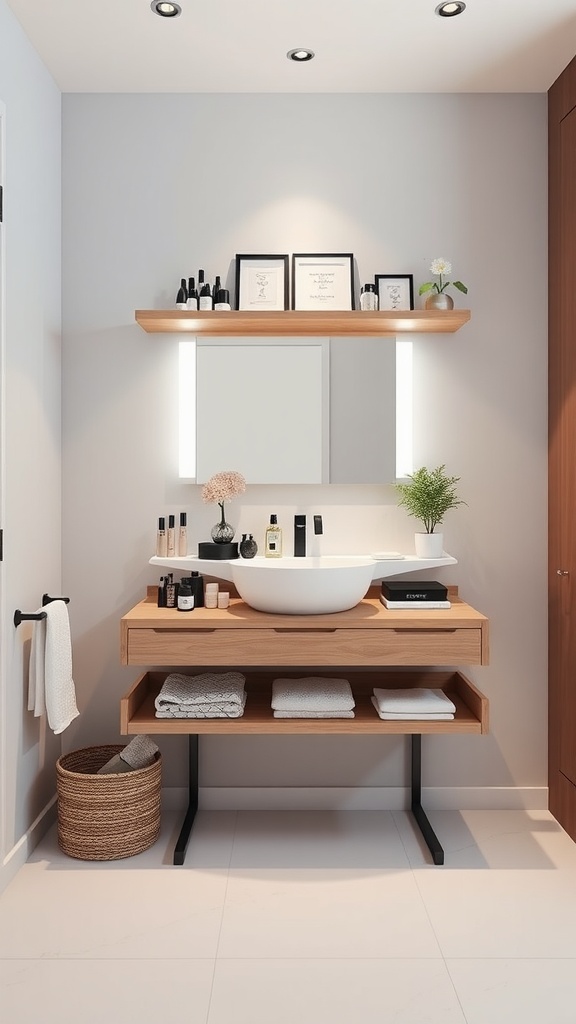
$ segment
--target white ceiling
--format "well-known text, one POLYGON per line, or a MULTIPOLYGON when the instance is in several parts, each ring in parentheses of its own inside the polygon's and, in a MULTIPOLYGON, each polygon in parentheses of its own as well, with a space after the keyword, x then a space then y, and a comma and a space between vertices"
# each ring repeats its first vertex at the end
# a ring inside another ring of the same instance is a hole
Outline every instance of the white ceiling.
POLYGON ((345 92, 545 92, 576 53, 576 0, 468 0, 465 12, 454 19, 435 16, 436 0, 180 0, 182 16, 167 20, 152 13, 149 0, 8 0, 9 5, 63 92, 345 92), (286 60, 286 51, 301 46, 315 50, 315 59, 302 65, 286 60))

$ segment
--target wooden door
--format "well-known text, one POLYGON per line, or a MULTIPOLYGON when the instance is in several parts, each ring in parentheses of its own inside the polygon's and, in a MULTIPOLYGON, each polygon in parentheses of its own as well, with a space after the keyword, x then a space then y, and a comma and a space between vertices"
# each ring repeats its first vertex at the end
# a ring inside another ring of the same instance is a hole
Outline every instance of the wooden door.
POLYGON ((550 809, 571 836, 576 840, 576 57, 549 91, 549 243, 549 646, 549 769, 550 809))

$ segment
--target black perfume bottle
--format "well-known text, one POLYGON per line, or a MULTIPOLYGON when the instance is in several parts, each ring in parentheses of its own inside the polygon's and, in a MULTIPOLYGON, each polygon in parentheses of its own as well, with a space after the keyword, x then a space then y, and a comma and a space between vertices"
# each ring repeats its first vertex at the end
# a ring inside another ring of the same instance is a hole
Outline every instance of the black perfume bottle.
POLYGON ((246 559, 253 558, 257 553, 258 549, 256 541, 254 539, 252 534, 243 534, 239 547, 240 556, 246 559))

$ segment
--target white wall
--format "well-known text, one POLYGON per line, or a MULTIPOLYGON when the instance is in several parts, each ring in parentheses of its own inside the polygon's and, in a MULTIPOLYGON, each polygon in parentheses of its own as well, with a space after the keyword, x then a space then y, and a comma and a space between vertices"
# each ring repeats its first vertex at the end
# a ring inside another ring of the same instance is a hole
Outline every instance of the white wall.
MULTIPOLYGON (((491 617, 491 665, 468 673, 490 696, 492 730, 488 737, 438 737, 425 745, 425 782, 434 787, 544 787, 546 783, 546 96, 542 95, 237 95, 66 95, 63 102, 64 248, 64 584, 74 608, 75 674, 82 714, 64 736, 67 747, 118 739, 119 699, 138 672, 119 667, 119 619, 158 577, 149 565, 158 515, 188 510, 192 545, 208 536, 216 510, 201 503, 198 488, 177 481, 176 336, 147 336, 133 321, 135 308, 172 307, 179 279, 205 269, 209 278, 228 274, 235 252, 354 251, 362 281, 378 273, 414 273, 416 287, 427 278, 430 258, 442 255, 452 260, 455 274, 466 282, 472 321, 456 335, 415 339, 416 465, 445 463, 459 477, 466 506, 445 519, 446 546, 460 561, 443 579, 458 583, 463 597, 491 617)), ((202 786, 400 786, 405 780, 404 742, 394 738, 204 738, 201 747, 202 786)), ((271 510, 288 529, 295 509, 324 513, 326 551, 410 547, 414 526, 395 505, 395 495, 383 480, 382 487, 252 488, 233 504, 238 530, 260 535, 271 510)), ((184 740, 164 738, 165 785, 184 784, 184 740)))
POLYGON ((29 828, 53 797, 55 778, 54 763, 60 751, 60 742, 25 711, 30 624, 13 627, 14 608, 35 612, 44 593, 61 594, 61 420, 61 340, 60 336, 61 258, 61 95, 4 1, 0 0, 0 98, 5 110, 4 230, 5 234, 5 370, 3 408, 4 453, 2 511, 5 544, 2 570, 1 673, 0 817, 2 824, 0 855, 0 888, 23 860, 33 838, 29 828))

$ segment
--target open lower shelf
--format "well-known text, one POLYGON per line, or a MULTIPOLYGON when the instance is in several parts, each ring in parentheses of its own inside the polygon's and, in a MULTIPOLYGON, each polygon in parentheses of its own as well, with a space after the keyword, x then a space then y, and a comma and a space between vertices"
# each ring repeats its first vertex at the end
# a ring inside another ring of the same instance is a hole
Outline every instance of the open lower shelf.
POLYGON ((455 333, 471 318, 470 310, 460 309, 447 310, 371 311, 249 311, 212 311, 156 310, 135 310, 135 321, 148 333, 188 333, 203 335, 239 337, 256 336, 351 336, 386 336, 410 333, 455 333))
MULTIPOLYGON (((438 671, 398 672, 382 670, 358 671, 344 669, 324 673, 303 668, 297 671, 280 668, 260 672, 233 666, 245 674, 247 697, 244 715, 236 719, 162 719, 155 716, 154 701, 168 673, 152 671, 144 673, 121 700, 121 731, 122 735, 139 734, 448 734, 476 734, 488 732, 488 699, 459 671, 438 671), (323 675, 349 679, 356 702, 355 719, 275 719, 270 705, 272 679, 323 675), (442 689, 455 703, 457 710, 453 721, 396 720, 386 721, 380 719, 370 699, 374 686, 391 688, 423 686, 442 689)), ((180 669, 186 674, 194 675, 207 670, 197 667, 193 670, 180 669)))

